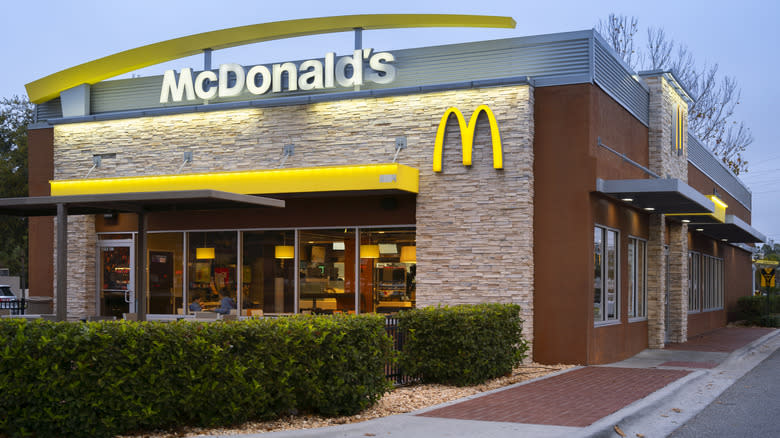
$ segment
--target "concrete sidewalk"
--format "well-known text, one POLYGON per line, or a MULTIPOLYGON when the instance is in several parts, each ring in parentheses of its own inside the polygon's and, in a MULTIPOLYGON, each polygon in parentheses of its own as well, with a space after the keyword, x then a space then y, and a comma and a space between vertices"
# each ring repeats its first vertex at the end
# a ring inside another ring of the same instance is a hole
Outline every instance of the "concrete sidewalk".
POLYGON ((414 412, 367 421, 324 428, 242 435, 246 437, 357 437, 374 436, 417 437, 587 437, 617 437, 616 425, 630 438, 639 434, 649 437, 666 436, 700 411, 737 380, 780 347, 780 330, 747 328, 723 328, 692 339, 688 343, 673 345, 664 350, 647 350, 627 360, 603 366, 581 367, 414 412))

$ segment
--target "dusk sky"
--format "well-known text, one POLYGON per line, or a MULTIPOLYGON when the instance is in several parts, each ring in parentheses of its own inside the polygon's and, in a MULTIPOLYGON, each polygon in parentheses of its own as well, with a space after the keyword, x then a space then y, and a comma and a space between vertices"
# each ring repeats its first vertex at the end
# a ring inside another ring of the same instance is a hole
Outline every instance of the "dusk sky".
MULTIPOLYGON (((753 228, 780 243, 780 160, 779 135, 773 127, 778 123, 777 103, 780 99, 780 87, 775 76, 780 69, 776 46, 780 43, 780 1, 745 0, 738 2, 717 0, 641 2, 582 0, 533 2, 511 1, 461 1, 435 2, 398 0, 392 2, 322 1, 261 1, 233 0, 229 2, 139 0, 128 2, 95 0, 41 1, 5 1, 0 19, 0 36, 6 43, 0 75, 0 98, 26 94, 24 84, 55 72, 120 51, 181 36, 244 25, 291 19, 353 14, 404 13, 449 13, 512 16, 517 22, 516 29, 423 29, 368 31, 363 33, 364 47, 387 50, 590 29, 611 12, 638 17, 640 28, 637 41, 643 46, 647 26, 663 27, 669 37, 688 46, 700 65, 718 63, 722 74, 736 77, 743 93, 735 120, 746 122, 755 139, 746 154, 749 172, 740 176, 753 192, 753 228)), ((247 65, 319 57, 330 51, 342 54, 352 50, 353 34, 349 32, 262 43, 214 52, 213 65, 230 62, 247 65)), ((147 68, 134 74, 161 75, 167 68, 202 67, 202 55, 147 68)))

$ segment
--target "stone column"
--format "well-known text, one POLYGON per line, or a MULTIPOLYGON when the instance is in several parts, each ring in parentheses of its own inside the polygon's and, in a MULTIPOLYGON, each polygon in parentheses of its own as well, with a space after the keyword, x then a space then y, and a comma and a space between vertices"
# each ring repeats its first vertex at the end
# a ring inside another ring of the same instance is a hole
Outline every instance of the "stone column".
POLYGON ((669 235, 670 266, 669 281, 669 310, 670 314, 669 341, 678 343, 687 341, 688 291, 688 270, 689 266, 688 255, 687 224, 672 222, 670 226, 669 235))
MULTIPOLYGON (((67 285, 67 314, 69 320, 77 320, 96 314, 96 249, 97 239, 95 231, 95 215, 75 215, 68 217, 67 229, 68 247, 67 256, 68 260, 67 285)), ((56 262, 54 266, 55 273, 53 286, 56 291, 56 262)), ((55 241, 54 255, 57 250, 55 241)))
POLYGON ((660 214, 651 214, 649 222, 649 240, 647 246, 647 300, 648 328, 648 348, 663 348, 665 339, 665 310, 666 266, 664 254, 665 236, 665 216, 660 214))

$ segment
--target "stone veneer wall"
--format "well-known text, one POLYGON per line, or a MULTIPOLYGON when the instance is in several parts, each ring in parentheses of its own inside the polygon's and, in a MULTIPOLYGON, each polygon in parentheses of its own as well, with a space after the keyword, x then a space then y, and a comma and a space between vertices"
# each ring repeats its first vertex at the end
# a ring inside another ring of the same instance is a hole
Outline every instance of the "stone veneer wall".
MULTIPOLYGON (((669 282, 669 328, 666 327, 664 298, 666 285, 665 260, 663 256, 664 232, 657 229, 665 227, 665 215, 652 215, 650 227, 650 240, 648 248, 648 272, 657 272, 661 277, 657 281, 648 276, 648 340, 650 348, 663 348, 665 341, 664 331, 669 330, 669 340, 675 342, 687 341, 688 262, 687 224, 671 223, 669 241, 670 270, 668 278, 669 282)), ((673 115, 678 107, 682 108, 682 118, 687 121, 688 111, 687 104, 663 76, 643 77, 649 89, 649 168, 663 178, 675 178, 687 183, 687 122, 684 125, 682 155, 678 154, 671 145, 676 132, 673 115)))
POLYGON ((647 262, 648 266, 647 281, 648 301, 647 305, 648 319, 648 348, 663 348, 665 340, 665 322, 666 310, 664 297, 666 285, 666 269, 664 244, 665 240, 665 219, 663 214, 651 214, 649 222, 649 237, 647 249, 647 262))
MULTIPOLYGON (((95 221, 94 216, 86 216, 79 215, 68 217, 67 231, 68 235, 67 268, 67 320, 74 320, 82 319, 92 315, 96 315, 96 296, 97 292, 96 277, 96 253, 97 237, 95 233, 95 221)), ((53 290, 56 291, 57 285, 57 266, 56 261, 57 243, 56 238, 57 229, 56 218, 53 219, 55 232, 54 253, 52 261, 54 268, 53 290)), ((53 309, 57 308, 57 294, 54 292, 53 309)))
MULTIPOLYGON (((407 136, 408 148, 399 154, 398 162, 420 169, 420 190, 417 199, 417 297, 419 306, 488 302, 512 302, 522 305, 526 336, 532 340, 533 302, 533 88, 523 85, 330 102, 270 108, 248 109, 63 125, 55 126, 54 143, 55 179, 83 178, 91 167, 93 154, 116 153, 116 159, 106 159, 90 176, 94 178, 176 173, 185 150, 193 152, 193 162, 183 168, 183 173, 278 168, 284 144, 295 143, 295 153, 285 161, 285 168, 392 162, 396 136, 407 136), (481 116, 474 145, 473 167, 467 168, 461 165, 461 142, 455 118, 451 116, 446 141, 442 174, 432 173, 433 144, 440 119, 448 107, 456 106, 468 119, 479 104, 488 104, 498 120, 504 152, 504 170, 492 169, 490 133, 486 117, 481 116)), ((83 275, 69 278, 69 300, 88 313, 94 305, 94 225, 68 229, 74 252, 83 246, 92 256, 74 253, 70 260, 85 259, 83 275)))

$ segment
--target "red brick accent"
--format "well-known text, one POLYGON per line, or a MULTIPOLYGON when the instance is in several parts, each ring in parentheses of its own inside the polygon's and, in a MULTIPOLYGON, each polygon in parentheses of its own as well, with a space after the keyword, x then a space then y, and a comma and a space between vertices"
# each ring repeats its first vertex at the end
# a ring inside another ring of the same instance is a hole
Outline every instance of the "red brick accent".
POLYGON ((664 348, 672 350, 707 351, 710 352, 732 352, 775 330, 771 328, 747 327, 725 327, 716 330, 689 338, 687 342, 676 344, 667 344, 664 348))
POLYGON ((474 420, 525 423, 579 427, 587 426, 656 391, 690 373, 686 370, 671 370, 601 367, 586 367, 549 378, 434 410, 418 415, 422 416, 474 420))

